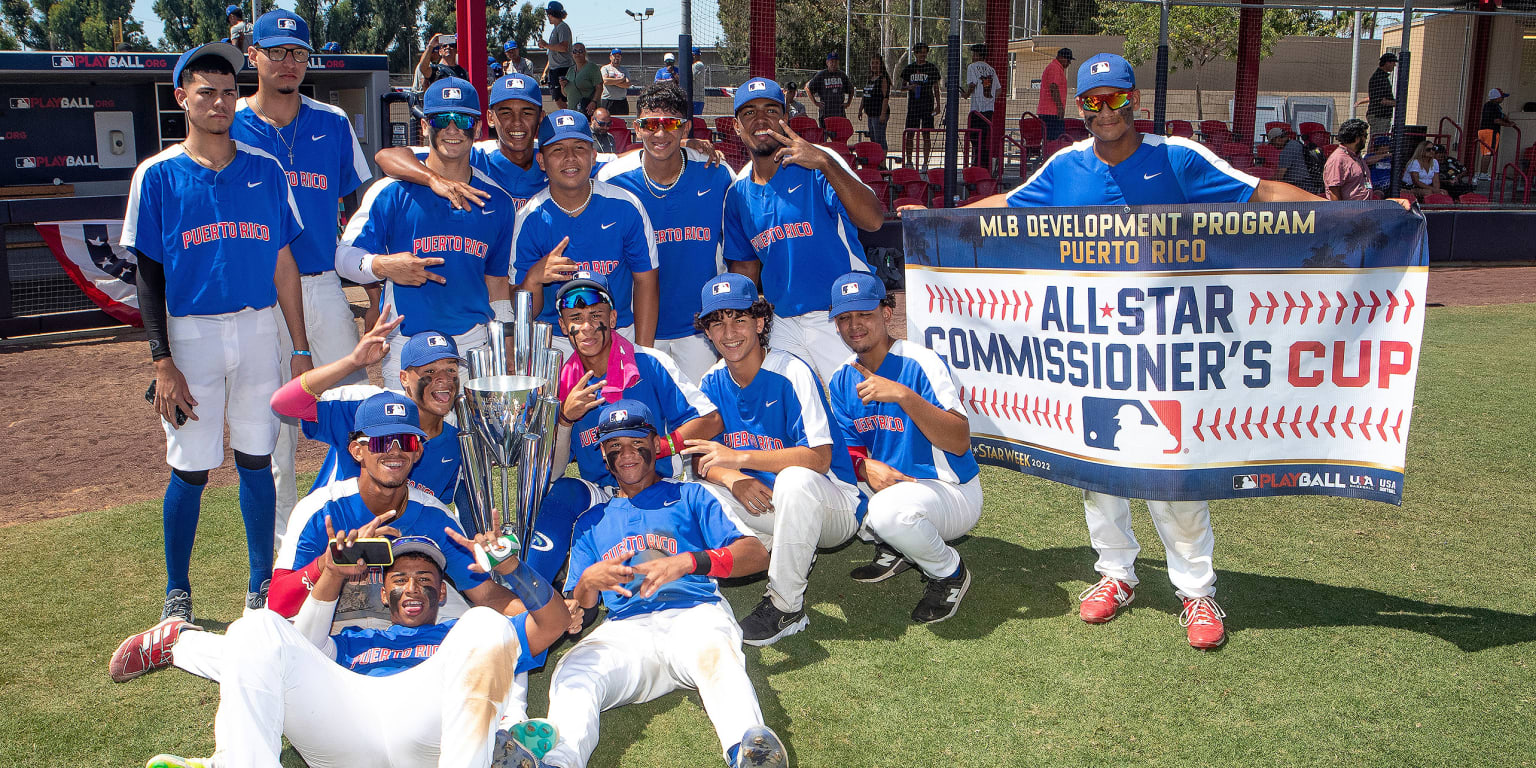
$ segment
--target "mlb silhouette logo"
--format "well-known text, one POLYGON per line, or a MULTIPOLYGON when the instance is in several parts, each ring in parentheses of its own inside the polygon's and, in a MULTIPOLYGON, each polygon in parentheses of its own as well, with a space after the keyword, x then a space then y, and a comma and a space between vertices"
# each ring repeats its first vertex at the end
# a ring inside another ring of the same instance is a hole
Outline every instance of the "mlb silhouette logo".
POLYGON ((451 87, 443 89, 443 95, 445 99, 457 100, 462 98, 462 89, 455 87, 451 87))
POLYGON ((1105 61, 1094 62, 1090 67, 1090 74, 1094 75, 1107 73, 1111 70, 1110 62, 1105 61))
POLYGON ((277 28, 284 30, 296 30, 296 24, 295 20, 287 18, 280 18, 276 20, 277 28))
POLYGON ((748 84, 748 91, 765 91, 767 83, 763 81, 756 81, 748 84))
POLYGON ((554 123, 557 127, 569 127, 575 125, 574 117, 567 115, 556 116, 554 123))
POLYGON ((521 77, 510 77, 505 82, 506 87, 511 88, 526 88, 526 83, 521 77))
POLYGON ((1233 489, 1237 491, 1248 490, 1255 490, 1259 488, 1258 476, 1255 474, 1248 474, 1244 475, 1233 475, 1233 489))
POLYGON ((57 55, 52 57, 52 66, 56 68, 74 68, 75 64, 74 57, 70 55, 57 56, 57 55))
POLYGON ((625 409, 620 409, 612 412, 610 416, 610 422, 615 423, 621 422, 627 420, 629 417, 629 412, 625 409))
POLYGON ((405 417, 408 413, 405 405, 401 403, 386 403, 384 406, 384 412, 386 416, 399 417, 405 417))
POLYGON ((29 109, 31 106, 29 98, 10 98, 10 105, 12 109, 29 109))
POLYGON ((859 285, 855 282, 850 282, 841 286, 841 295, 846 296, 859 294, 859 285))
POLYGON ((717 295, 729 293, 730 289, 730 283, 722 281, 714 284, 711 288, 711 295, 717 295))
POLYGON ((36 161, 34 157, 25 156, 15 158, 15 164, 18 169, 29 169, 36 168, 36 161))
POLYGON ((429 336, 426 344, 430 347, 447 347, 447 341, 445 337, 437 335, 429 336))
POLYGON ((1082 401, 1084 443, 1090 447, 1145 456, 1153 456, 1180 453, 1182 449, 1181 426, 1181 403, 1175 400, 1140 400, 1086 397, 1082 401))
POLYGON ((593 279, 593 273, 589 271, 579 271, 574 273, 572 279, 593 279))

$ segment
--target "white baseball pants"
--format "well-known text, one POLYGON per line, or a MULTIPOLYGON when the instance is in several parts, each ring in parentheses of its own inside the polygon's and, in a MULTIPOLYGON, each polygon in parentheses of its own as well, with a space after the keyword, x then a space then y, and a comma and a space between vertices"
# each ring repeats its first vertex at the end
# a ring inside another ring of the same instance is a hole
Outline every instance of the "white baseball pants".
POLYGON ((431 658, 406 671, 384 677, 369 677, 346 670, 322 653, 285 619, 270 610, 256 611, 230 625, 224 643, 226 659, 215 723, 216 749, 212 763, 220 768, 277 768, 284 735, 312 768, 351 766, 482 768, 490 763, 496 727, 509 704, 525 709, 526 691, 514 689, 514 670, 520 647, 516 632, 506 617, 488 608, 475 608, 461 618, 431 658))
POLYGON ((741 647, 741 632, 724 600, 718 602, 604 622, 563 656, 552 677, 548 718, 559 730, 559 743, 542 760, 555 768, 584 768, 599 740, 599 712, 626 704, 646 702, 679 688, 696 688, 720 740, 722 753, 738 743, 747 728, 764 723, 757 697, 747 674, 741 647))
MULTIPOLYGON (((313 364, 316 368, 342 359, 356 347, 359 339, 358 327, 338 276, 333 270, 322 274, 302 276, 301 281, 306 332, 313 364)), ((280 549, 289 516, 298 499, 294 462, 300 427, 297 419, 281 418, 277 441, 272 458, 272 470, 276 487, 276 548, 280 549)), ((279 337, 279 374, 284 382, 290 379, 293 346, 280 307, 275 307, 279 337)), ((340 385, 367 384, 367 371, 360 370, 341 381, 340 385)))
MULTIPOLYGON (((408 338, 397 329, 388 336, 389 351, 382 363, 382 377, 384 387, 399 392, 405 392, 400 379, 401 365, 401 351, 408 338)), ((453 336, 455 346, 460 354, 459 377, 461 387, 469 381, 469 374, 467 365, 469 350, 489 343, 489 333, 486 325, 480 324, 463 333, 453 336)))
POLYGON ((825 388, 832 374, 853 354, 838 334, 835 323, 829 319, 828 311, 816 311, 793 317, 774 316, 770 344, 771 348, 788 352, 800 358, 812 366, 825 388))
POLYGON ((674 339, 656 339, 654 348, 665 353, 672 358, 679 370, 687 376, 696 385, 701 381, 702 377, 719 359, 707 338, 702 333, 674 339))
POLYGON ((214 469, 222 463, 224 452, 224 426, 227 421, 232 449, 253 456, 271 455, 277 440, 278 420, 270 408, 270 397, 282 383, 277 362, 278 336, 276 314, 270 307, 212 316, 169 316, 167 330, 173 360, 185 379, 193 399, 199 403, 193 408, 198 420, 189 419, 179 428, 161 419, 167 439, 167 463, 174 469, 196 472, 214 469))
POLYGON ((767 594, 779 610, 790 613, 801 609, 810 571, 818 548, 833 547, 847 541, 857 530, 857 496, 850 490, 844 490, 827 477, 803 467, 790 467, 777 474, 772 491, 773 512, 754 516, 724 487, 709 482, 701 483, 739 524, 753 531, 770 553, 767 594))
POLYGON ((870 496, 864 525, 874 536, 916 564, 928 577, 936 579, 951 576, 960 566, 960 554, 946 542, 967 534, 977 524, 982 508, 983 495, 978 476, 963 485, 930 479, 898 483, 870 496))
MULTIPOLYGON (((1215 572, 1213 566, 1214 536, 1207 501, 1182 501, 1174 502, 1147 500, 1146 504, 1155 527, 1165 547, 1169 578, 1182 598, 1189 599, 1214 595, 1215 572)), ((1094 569, 1102 575, 1122 580, 1133 586, 1139 583, 1133 566, 1140 547, 1132 529, 1129 499, 1102 493, 1084 491, 1084 508, 1091 544, 1099 556, 1094 569)))

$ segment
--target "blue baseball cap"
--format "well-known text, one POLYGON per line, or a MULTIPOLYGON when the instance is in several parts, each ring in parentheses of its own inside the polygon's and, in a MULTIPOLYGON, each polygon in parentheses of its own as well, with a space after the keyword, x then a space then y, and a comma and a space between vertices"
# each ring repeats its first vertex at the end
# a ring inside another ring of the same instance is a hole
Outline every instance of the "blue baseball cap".
MULTIPOLYGON (((600 298, 606 303, 612 305, 612 293, 605 275, 588 271, 579 271, 574 273, 571 279, 561 285, 556 294, 555 303, 558 310, 567 295, 574 291, 584 288, 596 290, 601 294, 600 298)), ((588 303, 583 306, 588 306, 592 305, 592 297, 588 297, 588 303)))
POLYGON ((446 557, 434 540, 426 536, 413 535, 396 538, 391 541, 392 557, 396 560, 407 555, 417 555, 425 557, 435 563, 440 571, 446 571, 446 557))
POLYGON ((341 48, 338 42, 328 42, 322 46, 321 51, 329 53, 340 53, 341 48))
POLYGON ((832 51, 827 54, 826 59, 831 60, 840 59, 840 54, 836 51, 832 51))
POLYGON ((844 313, 860 311, 873 311, 886 296, 886 290, 882 281, 870 272, 849 272, 833 282, 829 318, 835 318, 844 313))
POLYGON ((706 283, 702 289, 700 317, 706 316, 718 310, 747 310, 758 300, 758 290, 751 278, 741 274, 728 272, 717 276, 706 283))
POLYGON ((1126 59, 1120 55, 1109 53, 1100 53, 1083 62, 1078 71, 1076 95, 1080 96, 1095 88, 1110 87, 1129 90, 1136 88, 1134 70, 1126 59))
POLYGON ((739 111, 748 102, 758 99, 768 99, 777 102, 781 107, 785 105, 785 97, 782 87, 776 82, 770 79, 758 77, 750 79, 737 88, 734 99, 733 112, 739 111))
POLYGON ((436 81, 430 85, 423 96, 422 114, 429 115, 444 113, 457 113, 477 116, 481 115, 478 95, 474 88, 468 81, 454 77, 448 77, 436 81))
POLYGON ((307 23, 298 15, 288 10, 278 9, 265 13, 254 22, 253 38, 256 45, 264 48, 286 45, 298 45, 309 51, 313 51, 310 45, 310 33, 307 23))
POLYGON ((492 85, 489 96, 489 105, 493 107, 502 102, 512 99, 520 100, 542 108, 542 92, 538 81, 530 76, 513 73, 496 79, 492 85))
POLYGON ((692 55, 697 56, 701 56, 701 48, 696 46, 691 49, 692 55))
POLYGON ((510 40, 505 43, 503 47, 505 51, 518 50, 519 46, 516 40, 510 40))
POLYGON ((610 50, 610 55, 622 55, 623 53, 622 49, 615 47, 610 50))
POLYGON ((650 409, 642 401, 631 399, 622 399, 616 402, 603 406, 598 415, 598 438, 599 442, 618 437, 642 437, 655 436, 657 432, 650 409))
POLYGON ((588 119, 582 113, 571 110, 558 110, 544 117, 540 125, 538 137, 541 151, 554 143, 567 139, 579 139, 588 143, 594 142, 588 119))
POLYGON ((354 431, 369 437, 379 437, 397 434, 413 434, 425 438, 425 433, 419 428, 419 412, 415 403, 399 392, 387 391, 369 397, 358 406, 354 418, 354 431))
POLYGON ((564 14, 565 10, 561 2, 557 0, 551 0, 545 8, 546 12, 551 12, 560 14, 564 14))
POLYGON ((243 16, 243 12, 238 5, 230 5, 225 8, 225 15, 227 16, 239 13, 243 16))
POLYGON ((400 364, 402 369, 419 367, 444 359, 460 359, 455 343, 451 337, 434 331, 428 331, 411 336, 402 347, 400 364))
POLYGON ((226 42, 211 42, 196 47, 183 53, 179 58, 173 70, 172 82, 174 87, 180 87, 182 71, 192 62, 205 56, 211 55, 223 58, 230 64, 236 74, 241 71, 245 63, 244 55, 232 45, 226 42))

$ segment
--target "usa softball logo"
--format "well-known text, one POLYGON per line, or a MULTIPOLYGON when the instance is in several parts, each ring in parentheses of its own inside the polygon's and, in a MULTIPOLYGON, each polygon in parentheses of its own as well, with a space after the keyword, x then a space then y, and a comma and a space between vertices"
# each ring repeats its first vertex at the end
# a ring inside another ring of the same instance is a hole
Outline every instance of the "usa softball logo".
POLYGON ((1094 62, 1090 67, 1090 74, 1103 74, 1109 72, 1111 68, 1109 62, 1105 61, 1094 62))
POLYGON ((443 88, 443 97, 446 99, 462 99, 462 89, 455 87, 443 88))
POLYGON ((386 416, 390 416, 405 417, 407 414, 405 405, 400 403, 386 403, 384 406, 384 412, 386 416))
POLYGON ((293 19, 283 18, 279 18, 277 21, 277 28, 285 30, 296 30, 296 24, 293 19))
POLYGON ((562 115, 555 118, 554 124, 558 127, 567 127, 575 125, 574 117, 567 115, 562 115))

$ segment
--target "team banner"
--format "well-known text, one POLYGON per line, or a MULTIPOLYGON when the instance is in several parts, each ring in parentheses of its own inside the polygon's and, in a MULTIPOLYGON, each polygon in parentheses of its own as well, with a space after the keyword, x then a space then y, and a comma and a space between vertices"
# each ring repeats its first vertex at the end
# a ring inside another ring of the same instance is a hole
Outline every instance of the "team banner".
POLYGON ((1356 203, 1010 209, 920 212, 904 216, 908 338, 936 351, 951 366, 968 412, 977 459, 1082 488, 1136 498, 1184 500, 1301 494, 1346 496, 1399 503, 1421 346, 1428 256, 1423 217, 1389 201, 1356 203))
POLYGON ((117 320, 130 325, 142 326, 136 296, 136 260, 133 254, 119 244, 122 225, 121 219, 111 220, 45 222, 34 225, 61 266, 74 282, 97 306, 117 320))

